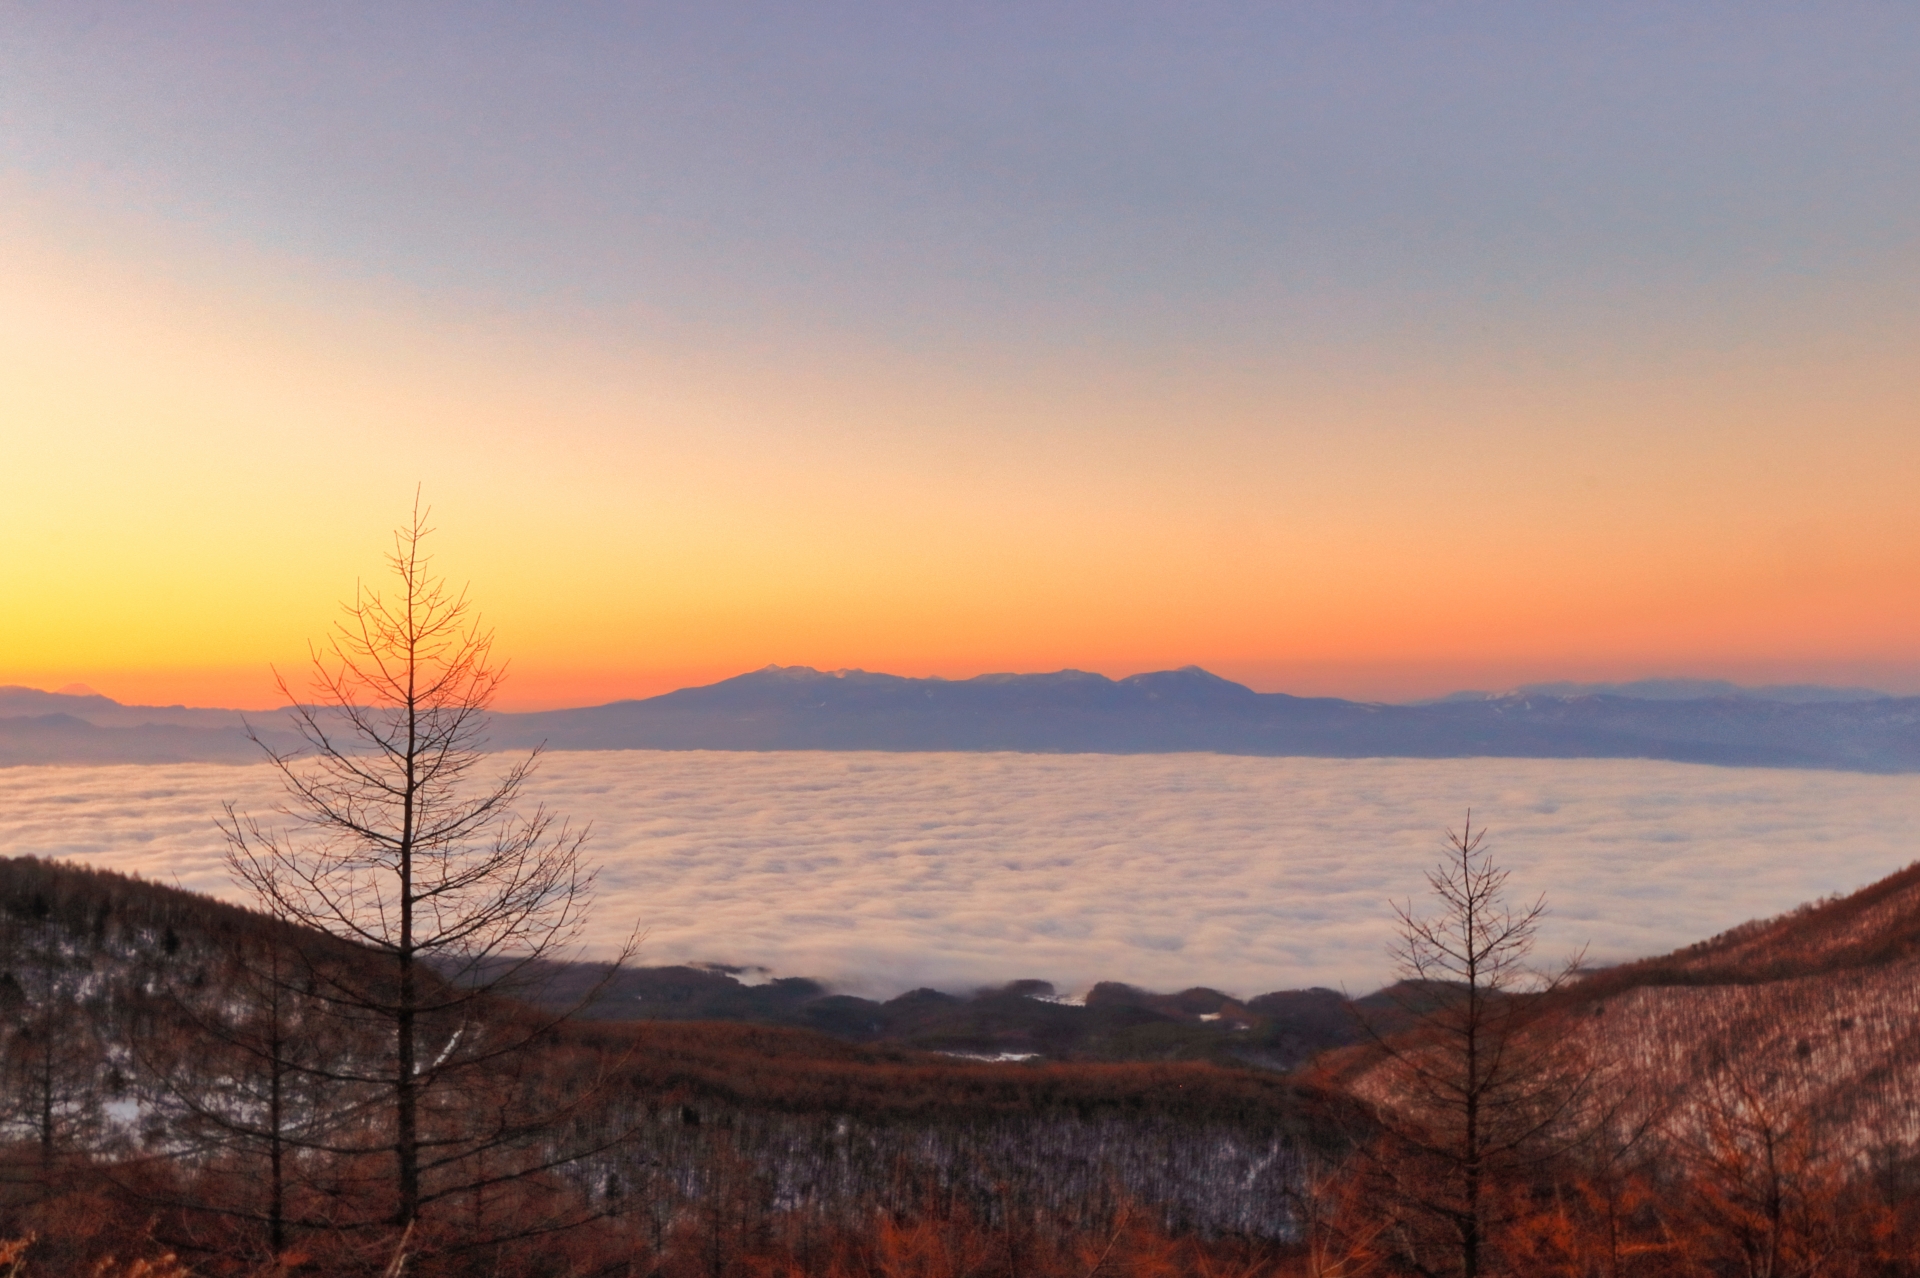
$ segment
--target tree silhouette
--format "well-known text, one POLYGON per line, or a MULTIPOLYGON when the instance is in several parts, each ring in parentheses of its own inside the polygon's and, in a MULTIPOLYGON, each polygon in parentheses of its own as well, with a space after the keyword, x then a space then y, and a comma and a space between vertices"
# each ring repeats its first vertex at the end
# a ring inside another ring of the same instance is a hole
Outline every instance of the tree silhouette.
POLYGON ((1551 993, 1574 972, 1577 958, 1555 975, 1541 978, 1528 965, 1546 900, 1515 908, 1506 899, 1508 872, 1494 863, 1469 815, 1459 832, 1447 831, 1447 855, 1427 876, 1435 910, 1423 915, 1409 902, 1395 904, 1399 937, 1391 952, 1401 980, 1387 992, 1396 1010, 1391 1024, 1368 1023, 1372 1043, 1384 1056, 1383 1084, 1391 1093, 1383 1112, 1388 1138, 1374 1154, 1376 1190, 1402 1213, 1395 1226, 1404 1250, 1419 1272, 1475 1278, 1485 1270, 1492 1227, 1498 1223, 1495 1192, 1502 1180, 1530 1170, 1576 1145, 1595 1125, 1598 1072, 1559 1036, 1535 1032, 1551 993))
POLYGON ((227 807, 228 865, 271 915, 371 950, 381 963, 310 962, 301 979, 372 1048, 306 1068, 342 1085, 377 1084, 386 1101, 356 1136, 329 1138, 326 1151, 348 1157, 380 1152, 390 1159, 391 1224, 409 1230, 432 1202, 553 1169, 578 1155, 557 1145, 561 1099, 525 1095, 526 1062, 557 1020, 502 1003, 575 947, 593 894, 594 871, 582 854, 587 832, 522 799, 540 751, 512 759, 487 776, 486 713, 504 675, 468 598, 435 574, 423 544, 431 532, 417 500, 412 519, 395 533, 389 592, 361 586, 327 641, 314 652, 311 696, 301 703, 280 678, 305 748, 281 753, 254 736, 279 772, 286 796, 277 826, 227 807))

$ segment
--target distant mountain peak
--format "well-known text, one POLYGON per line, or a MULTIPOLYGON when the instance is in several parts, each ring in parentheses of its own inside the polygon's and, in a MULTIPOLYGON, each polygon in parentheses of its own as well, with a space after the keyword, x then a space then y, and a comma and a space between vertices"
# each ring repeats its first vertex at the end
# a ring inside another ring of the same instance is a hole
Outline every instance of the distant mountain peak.
POLYGON ((844 680, 850 677, 873 677, 890 678, 895 676, 880 675, 873 676, 862 668, 841 668, 825 671, 806 665, 783 666, 776 663, 771 663, 766 666, 733 678, 748 679, 762 676, 799 681, 808 681, 833 679, 844 680))
POLYGON ((1185 681, 1241 688, 1245 686, 1206 670, 1201 666, 1189 664, 1172 670, 1154 671, 1129 676, 1119 682, 1135 682, 1145 680, 1169 681, 1177 679, 1185 681))

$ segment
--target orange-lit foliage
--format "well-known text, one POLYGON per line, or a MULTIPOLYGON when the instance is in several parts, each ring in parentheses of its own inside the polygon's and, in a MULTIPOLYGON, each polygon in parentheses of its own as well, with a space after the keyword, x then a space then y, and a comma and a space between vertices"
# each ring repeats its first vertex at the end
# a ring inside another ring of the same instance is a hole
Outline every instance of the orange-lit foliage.
MULTIPOLYGON (((56 1064, 57 1088, 12 1071, 1 1121, 0 1276, 264 1278, 376 1278, 403 1258, 408 1278, 639 1278, 1398 1278, 1449 1273, 1434 1221, 1405 1210, 1434 1170, 1369 1115, 1395 1100, 1389 1089, 1348 1090, 1372 1067, 1351 1057, 1308 1077, 1194 1064, 994 1065, 849 1044, 804 1031, 735 1024, 597 1023, 555 1029, 522 1064, 491 1076, 476 1105, 564 1113, 571 1128, 546 1145, 538 1132, 499 1150, 501 1180, 441 1200, 404 1237, 378 1220, 387 1160, 307 1149, 287 1179, 290 1245, 275 1262, 261 1211, 263 1148, 177 1104, 168 1088, 214 1088, 246 1067, 244 1056, 210 1038, 206 1008, 247 1001, 232 979, 234 955, 271 942, 272 922, 152 885, 33 862, 0 861, 0 922, 20 998, 0 1001, 0 1032, 66 1033, 61 1052, 11 1059, 56 1064), (617 1133, 612 1148, 521 1177, 549 1148, 593 1148, 617 1133), (63 990, 56 1017, 32 1001, 34 988, 63 990), (139 1124, 114 1117, 137 1102, 139 1124)), ((1523 1278, 1887 1278, 1920 1273, 1920 1160, 1897 1106, 1920 1058, 1910 958, 1729 984, 1598 982, 1542 1011, 1536 1025, 1605 1060, 1637 1104, 1611 1109, 1587 1140, 1503 1165, 1489 1191, 1484 1273, 1523 1278)), ((308 1044, 324 1054, 356 1050, 345 1037, 308 1044)), ((1830 911, 1858 940, 1862 914, 1830 911)), ((1786 932, 1817 951, 1804 919, 1786 932)))
MULTIPOLYGON (((1483 1272, 1539 1278, 1886 1278, 1920 1272, 1920 1204, 1910 1192, 1893 1194, 1815 1152, 1789 1130, 1767 1133, 1762 1125, 1731 1117, 1707 1135, 1693 1157, 1662 1158, 1630 1169, 1585 1166, 1572 1161, 1499 1185, 1483 1272)), ((1399 1210, 1400 1198, 1369 1192, 1379 1165, 1362 1157, 1315 1186, 1316 1209, 1303 1214, 1305 1234, 1298 1272, 1316 1278, 1447 1274, 1446 1240, 1421 1231, 1421 1219, 1399 1210)))
MULTIPOLYGON (((734 1272, 745 1278, 983 1278, 1011 1274, 1050 1278, 1278 1278, 1299 1272, 1291 1249, 1175 1237, 1146 1221, 1147 1212, 1125 1208, 1112 1220, 1082 1229, 1049 1228, 1033 1222, 993 1225, 962 1212, 900 1219, 886 1214, 803 1236, 791 1220, 778 1222, 758 1248, 740 1255, 734 1272)), ((712 1278, 716 1270, 696 1267, 707 1255, 695 1252, 667 1256, 661 1271, 673 1278, 712 1278)))

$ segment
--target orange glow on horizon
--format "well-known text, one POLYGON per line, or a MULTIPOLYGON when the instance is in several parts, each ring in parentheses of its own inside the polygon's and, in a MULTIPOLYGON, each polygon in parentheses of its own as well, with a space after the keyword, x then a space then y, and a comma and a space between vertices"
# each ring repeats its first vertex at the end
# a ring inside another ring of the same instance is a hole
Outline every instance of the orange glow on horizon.
POLYGON ((1920 437, 1905 333, 1863 322, 1857 340, 1806 351, 1740 352, 1685 373, 1519 375, 1467 359, 1383 366, 1367 351, 1271 365, 1216 352, 1181 352, 1168 369, 1060 358, 1042 370, 987 351, 956 351, 945 363, 892 351, 798 345, 781 353, 674 349, 559 318, 451 315, 420 302, 327 285, 326 305, 292 301, 272 262, 210 262, 166 277, 115 256, 111 233, 0 222, 0 237, 28 247, 0 302, 0 409, 11 455, 0 481, 0 682, 52 688, 79 681, 127 703, 272 706, 271 663, 293 678, 358 577, 377 580, 386 533, 424 482, 443 570, 471 587, 513 669, 503 709, 589 704, 703 683, 774 663, 952 677, 1073 667, 1115 675, 1195 663, 1263 690, 1395 699, 1547 679, 1679 675, 1920 687, 1920 437))
MULTIPOLYGON (((853 663, 797 660, 700 669, 532 672, 516 662, 496 704, 498 709, 515 712, 581 707, 656 696, 682 688, 704 686, 771 664, 812 665, 823 670, 856 668, 911 677, 970 678, 981 674, 1082 669, 1114 678, 1194 664, 1258 691, 1366 701, 1402 702, 1467 690, 1502 692, 1525 684, 1555 682, 1625 682, 1645 678, 1717 677, 1748 686, 1813 683, 1873 688, 1896 695, 1920 695, 1920 671, 1904 653, 1844 660, 1817 657, 1731 661, 1705 654, 1639 659, 1462 659, 1447 661, 1185 661, 1173 658, 1116 662, 1010 662, 983 665, 929 664, 882 660, 853 663)), ((88 672, 29 672, 0 682, 53 691, 77 683, 127 705, 182 705, 264 711, 283 703, 264 668, 188 670, 107 670, 88 672)))

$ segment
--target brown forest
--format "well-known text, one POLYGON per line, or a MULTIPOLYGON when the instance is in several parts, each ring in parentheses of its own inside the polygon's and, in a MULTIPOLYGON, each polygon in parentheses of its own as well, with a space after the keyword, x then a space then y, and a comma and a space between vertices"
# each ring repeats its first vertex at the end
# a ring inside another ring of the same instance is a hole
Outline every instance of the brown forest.
MULTIPOLYGON (((691 1020, 566 1020, 496 995, 485 1014, 535 1041, 457 1097, 462 1113, 423 1116, 425 1143, 457 1126, 473 1158, 403 1229, 388 1213, 392 1169, 376 1153, 387 1116, 349 1065, 372 1047, 301 988, 377 957, 245 910, 137 880, 31 859, 0 860, 3 1264, 22 1274, 928 1275, 1258 1274, 1831 1275, 1920 1273, 1920 1186, 1913 1161, 1920 866, 1866 890, 1654 960, 1486 1000, 1482 1032, 1524 1086, 1484 1089, 1490 1145, 1475 1169, 1474 1255, 1462 1256, 1458 1159, 1445 1109, 1421 1104, 1411 1071, 1444 1060, 1449 984, 1411 982, 1352 1014, 1373 1031, 1288 1071, 1207 1060, 1058 1059, 993 1064, 783 1025, 691 1020), (299 980, 275 979, 297 951, 308 969, 299 980), (471 1143, 476 1115, 498 1139, 471 1143)), ((1255 1038, 1286 1017, 1284 998, 1234 1004, 1255 1038)), ((1142 1055, 1180 1056, 1186 1039, 1127 1039, 1142 1055)))

